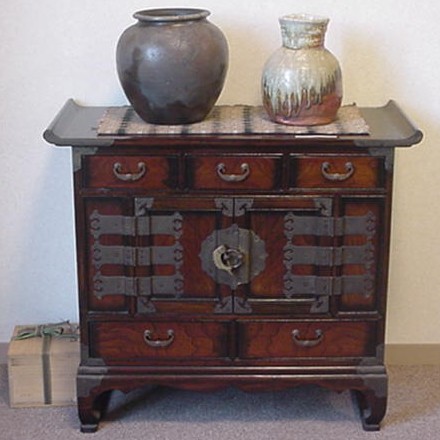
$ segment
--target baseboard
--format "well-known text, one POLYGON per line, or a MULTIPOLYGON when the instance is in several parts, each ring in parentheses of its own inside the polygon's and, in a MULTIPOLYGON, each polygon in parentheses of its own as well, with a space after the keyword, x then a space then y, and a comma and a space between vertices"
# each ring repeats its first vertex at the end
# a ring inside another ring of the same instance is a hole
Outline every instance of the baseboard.
POLYGON ((387 344, 385 353, 385 363, 388 365, 440 365, 440 344, 387 344))
MULTIPOLYGON (((388 344, 386 347, 385 361, 387 365, 440 365, 440 344, 388 344)), ((0 343, 0 364, 4 364, 7 363, 7 357, 8 343, 0 343)))

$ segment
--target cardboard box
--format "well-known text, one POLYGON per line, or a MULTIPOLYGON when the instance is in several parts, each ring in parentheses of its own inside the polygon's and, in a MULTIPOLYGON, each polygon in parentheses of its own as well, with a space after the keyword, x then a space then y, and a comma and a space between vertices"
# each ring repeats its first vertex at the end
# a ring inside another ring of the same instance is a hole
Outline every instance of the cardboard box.
POLYGON ((8 366, 10 407, 16 407, 52 406, 72 405, 76 403, 76 378, 77 370, 80 360, 80 348, 77 327, 64 322, 60 331, 64 334, 60 336, 50 336, 46 330, 50 326, 19 326, 15 327, 13 336, 9 345, 8 354, 8 366), (32 333, 34 328, 37 335, 24 339, 16 339, 17 335, 27 332, 32 333), (76 337, 66 337, 66 333, 76 331, 76 337))

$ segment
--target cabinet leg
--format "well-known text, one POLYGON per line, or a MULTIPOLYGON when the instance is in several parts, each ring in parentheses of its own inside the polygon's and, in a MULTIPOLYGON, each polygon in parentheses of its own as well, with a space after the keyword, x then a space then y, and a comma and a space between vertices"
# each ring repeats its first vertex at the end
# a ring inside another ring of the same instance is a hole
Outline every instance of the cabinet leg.
POLYGON ((380 423, 385 415, 387 404, 387 396, 386 394, 379 397, 374 390, 368 389, 366 390, 357 390, 353 391, 354 398, 357 402, 364 431, 376 431, 380 430, 380 423))
POLYGON ((107 391, 97 395, 93 394, 85 397, 78 397, 78 412, 81 425, 81 432, 86 433, 93 433, 97 431, 99 423, 107 408, 111 393, 111 391, 107 391))

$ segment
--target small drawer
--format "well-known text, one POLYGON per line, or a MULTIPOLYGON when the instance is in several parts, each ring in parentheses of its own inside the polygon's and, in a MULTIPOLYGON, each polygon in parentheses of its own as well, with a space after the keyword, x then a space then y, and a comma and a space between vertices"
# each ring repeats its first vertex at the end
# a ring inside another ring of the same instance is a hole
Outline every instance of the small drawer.
POLYGON ((172 157, 168 157, 142 156, 88 156, 84 158, 85 164, 85 186, 93 188, 132 188, 165 189, 176 186, 177 176, 177 159, 172 157))
POLYGON ((117 322, 102 322, 93 324, 90 333, 93 337, 92 347, 93 357, 98 357, 109 363, 123 361, 149 359, 198 359, 221 358, 227 356, 227 347, 228 325, 224 322, 205 321, 201 322, 172 322, 135 322, 131 323, 117 322))
POLYGON ((334 188, 338 187, 355 188, 371 188, 383 186, 383 162, 381 159, 368 157, 334 156, 322 157, 308 157, 293 158, 292 172, 290 181, 292 187, 315 188, 334 188))
POLYGON ((376 322, 327 322, 267 321, 255 321, 240 324, 240 357, 245 358, 299 358, 322 357, 359 357, 376 355, 376 322))
POLYGON ((226 156, 217 155, 219 156, 192 156, 188 158, 187 176, 189 187, 201 190, 205 189, 212 190, 218 189, 225 190, 253 189, 258 190, 271 190, 279 187, 281 179, 281 173, 282 165, 281 156, 270 156, 260 157, 242 155, 226 156))

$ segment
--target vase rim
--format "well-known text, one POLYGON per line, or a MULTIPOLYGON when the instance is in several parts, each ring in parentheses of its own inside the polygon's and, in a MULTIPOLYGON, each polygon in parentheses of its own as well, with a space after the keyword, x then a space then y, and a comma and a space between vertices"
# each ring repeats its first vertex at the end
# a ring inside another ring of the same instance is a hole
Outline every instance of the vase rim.
POLYGON ((204 9, 190 8, 158 8, 156 9, 150 9, 138 11, 132 15, 133 17, 142 22, 177 22, 199 20, 205 18, 210 15, 210 11, 204 9))
POLYGON ((326 24, 330 21, 328 17, 313 14, 303 13, 293 13, 280 17, 280 21, 287 22, 300 22, 306 24, 326 24))

